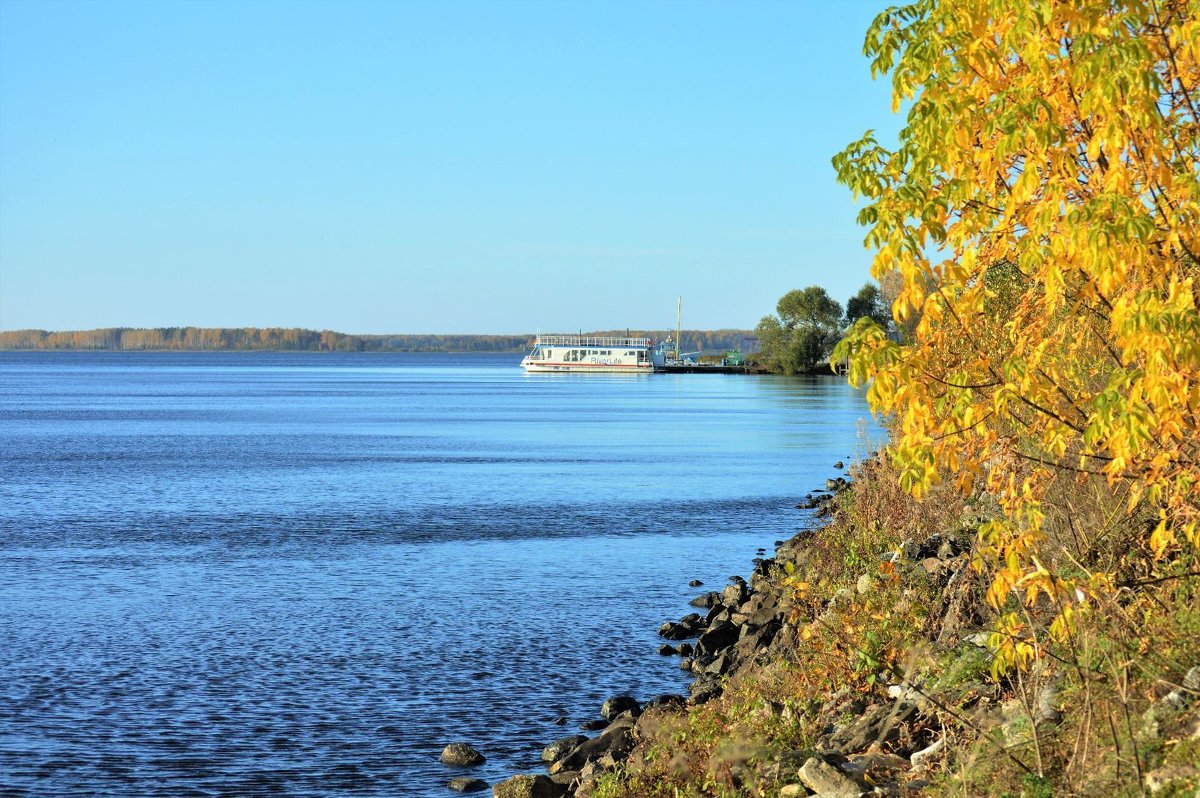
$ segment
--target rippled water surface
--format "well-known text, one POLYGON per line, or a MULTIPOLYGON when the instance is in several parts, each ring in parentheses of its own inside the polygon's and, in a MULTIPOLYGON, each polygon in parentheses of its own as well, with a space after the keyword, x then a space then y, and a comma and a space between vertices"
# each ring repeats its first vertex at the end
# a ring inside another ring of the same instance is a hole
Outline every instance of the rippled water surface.
POLYGON ((862 450, 855 423, 867 415, 861 396, 837 380, 703 375, 524 375, 514 355, 0 353, 0 796, 358 795, 442 796, 453 773, 435 760, 447 741, 470 740, 489 757, 474 774, 490 781, 537 768, 541 745, 595 715, 606 695, 629 691, 643 699, 686 687, 675 660, 654 655, 658 623, 686 612, 689 578, 716 585, 809 520, 791 505, 833 473, 831 463, 862 450))

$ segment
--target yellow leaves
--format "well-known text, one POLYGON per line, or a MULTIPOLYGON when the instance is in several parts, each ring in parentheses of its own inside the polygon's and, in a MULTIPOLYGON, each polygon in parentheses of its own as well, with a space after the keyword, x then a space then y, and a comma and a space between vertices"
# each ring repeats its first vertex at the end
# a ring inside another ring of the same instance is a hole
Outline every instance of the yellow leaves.
MULTIPOLYGON (((910 334, 903 345, 854 330, 840 348, 855 384, 867 384, 872 410, 898 419, 891 450, 905 489, 923 496, 942 472, 952 472, 957 490, 974 491, 985 476, 1005 515, 975 561, 994 578, 987 599, 998 610, 1018 594, 1025 603, 1047 596, 1066 607, 1055 634, 1069 630, 1069 606, 1104 588, 1099 582, 1073 590, 1039 559, 1043 482, 1061 469, 1097 472, 1128 491, 1128 511, 1146 507, 1162 513, 1144 542, 1162 560, 1174 555, 1183 539, 1195 544, 1200 520, 1200 312, 1195 291, 1200 245, 1200 190, 1197 130, 1178 88, 1200 86, 1200 15, 1174 13, 1165 31, 1173 55, 1156 33, 1151 4, 928 0, 867 37, 874 70, 893 75, 896 97, 914 98, 897 150, 886 153, 868 136, 835 159, 840 180, 872 202, 859 217, 869 225, 876 277, 895 271, 902 284, 892 310, 910 334), (923 250, 930 240, 945 241, 936 270, 923 250), (1060 51, 1065 39, 1073 41, 1069 58, 1060 51)), ((1031 655, 1014 641, 1000 659, 1017 667, 1031 655)))
POLYGON ((1169 524, 1165 513, 1162 513, 1158 522, 1151 534, 1149 542, 1154 555, 1158 559, 1162 559, 1168 549, 1176 543, 1176 538, 1174 533, 1169 524))
POLYGON ((1040 655, 1038 648, 1024 637, 1027 630, 1025 625, 1016 613, 1006 613, 1000 617, 993 631, 988 638, 988 646, 993 652, 991 671, 993 678, 999 678, 1005 673, 1015 668, 1024 669, 1040 655))
POLYGON ((1040 179, 1037 170, 1031 165, 1027 165, 1013 186, 1010 194, 1011 202, 1008 208, 1008 214, 1009 218, 1018 206, 1029 201, 1039 185, 1040 179))

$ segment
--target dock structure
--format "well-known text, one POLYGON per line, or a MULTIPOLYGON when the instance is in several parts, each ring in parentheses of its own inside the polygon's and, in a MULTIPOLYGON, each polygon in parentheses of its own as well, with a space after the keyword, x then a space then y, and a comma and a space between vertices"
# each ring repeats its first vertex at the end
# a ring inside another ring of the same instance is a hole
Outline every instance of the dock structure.
POLYGON ((729 365, 694 363, 687 364, 677 363, 670 363, 655 368, 656 372, 663 373, 682 373, 735 374, 760 374, 767 373, 765 369, 758 368, 745 365, 729 365))

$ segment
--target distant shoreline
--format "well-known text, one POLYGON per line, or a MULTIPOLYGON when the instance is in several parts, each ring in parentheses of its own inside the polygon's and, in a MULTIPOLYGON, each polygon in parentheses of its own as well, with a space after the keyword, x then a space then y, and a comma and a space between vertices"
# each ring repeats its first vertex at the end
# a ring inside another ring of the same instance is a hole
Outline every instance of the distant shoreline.
MULTIPOLYGON (((140 351, 195 352, 359 352, 514 353, 526 351, 535 337, 533 333, 512 335, 458 334, 389 334, 359 335, 300 328, 229 328, 163 327, 159 328, 106 328, 76 331, 17 330, 0 332, 0 351, 140 351)), ((752 330, 724 329, 720 330, 683 330, 683 339, 686 346, 705 352, 714 352, 740 348, 744 339, 753 336, 752 330)), ((625 335, 667 337, 670 333, 642 330, 608 330, 583 333, 589 335, 625 335)))

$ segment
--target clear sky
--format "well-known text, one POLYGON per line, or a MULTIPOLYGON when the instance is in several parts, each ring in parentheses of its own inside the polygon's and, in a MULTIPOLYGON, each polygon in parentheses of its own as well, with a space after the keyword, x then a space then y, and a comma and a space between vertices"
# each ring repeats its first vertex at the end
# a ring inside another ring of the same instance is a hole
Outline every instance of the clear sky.
POLYGON ((682 294, 687 328, 752 327, 790 289, 818 283, 843 303, 870 275, 851 196, 835 182, 830 157, 869 128, 894 132, 887 81, 873 81, 861 49, 865 27, 886 2, 455 2, 0 2, 0 328, 78 329, 111 326, 295 326, 357 332, 514 332, 674 326, 675 297, 682 294))

